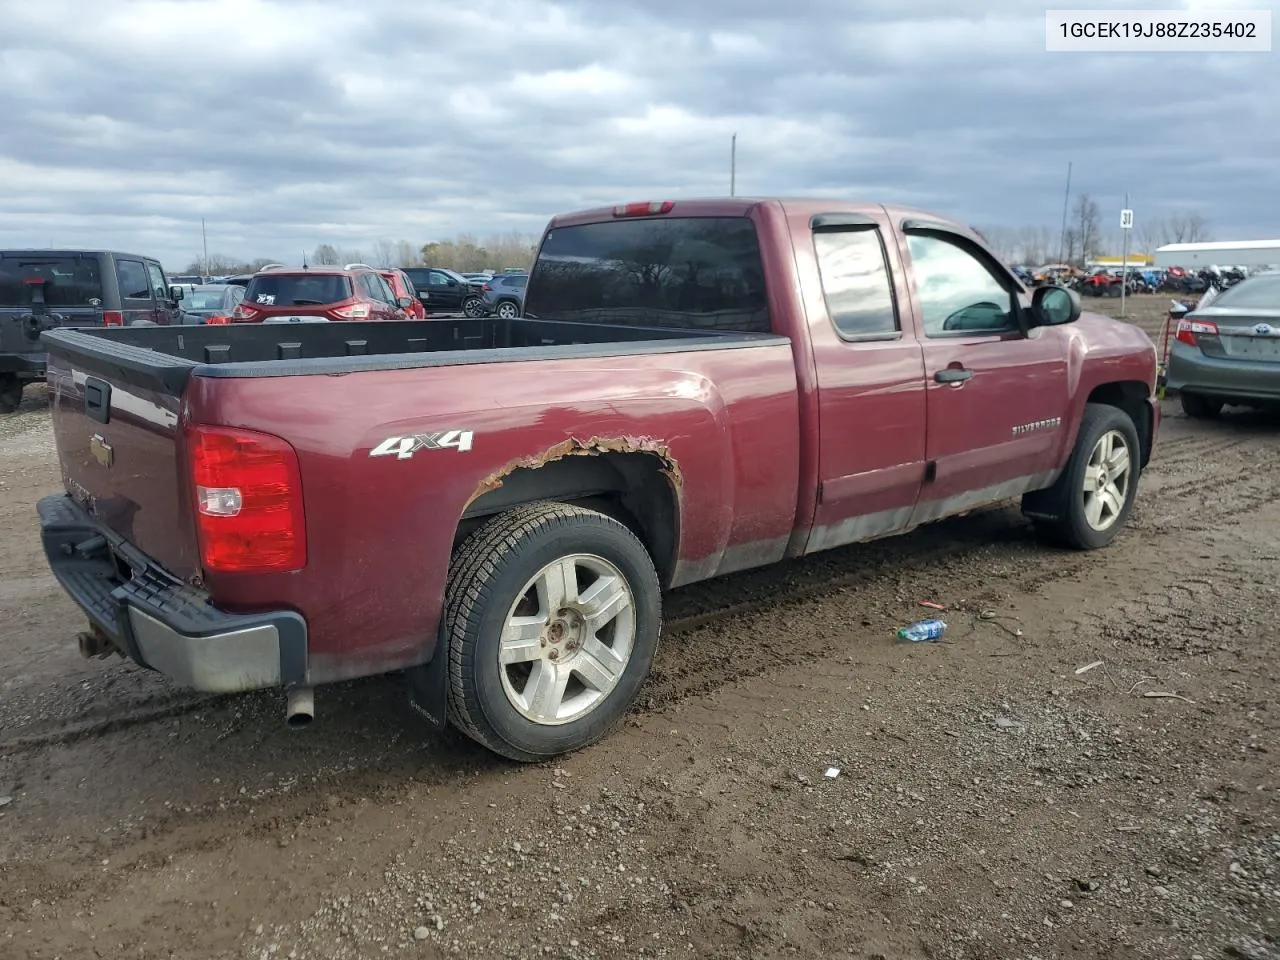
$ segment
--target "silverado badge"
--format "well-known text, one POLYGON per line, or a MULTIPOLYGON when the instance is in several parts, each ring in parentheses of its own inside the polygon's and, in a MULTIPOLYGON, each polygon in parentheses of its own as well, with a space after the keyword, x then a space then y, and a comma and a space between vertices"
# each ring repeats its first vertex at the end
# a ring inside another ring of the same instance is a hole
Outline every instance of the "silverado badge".
POLYGON ((89 443, 90 453, 97 462, 104 467, 109 468, 113 465, 114 455, 112 446, 108 444, 100 434, 95 434, 91 439, 89 443))

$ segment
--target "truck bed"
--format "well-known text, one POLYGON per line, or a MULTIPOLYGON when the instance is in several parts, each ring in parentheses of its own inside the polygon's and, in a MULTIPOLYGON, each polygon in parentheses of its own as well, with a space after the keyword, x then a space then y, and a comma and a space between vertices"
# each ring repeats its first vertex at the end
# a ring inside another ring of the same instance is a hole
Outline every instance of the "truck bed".
POLYGON ((708 331, 682 328, 600 324, 550 320, 482 318, 478 319, 296 324, 242 324, 203 326, 142 326, 50 331, 44 335, 48 348, 77 367, 90 369, 113 380, 177 395, 193 373, 205 377, 270 377, 350 373, 364 371, 513 361, 685 351, 694 348, 732 348, 786 340, 775 335, 708 331))

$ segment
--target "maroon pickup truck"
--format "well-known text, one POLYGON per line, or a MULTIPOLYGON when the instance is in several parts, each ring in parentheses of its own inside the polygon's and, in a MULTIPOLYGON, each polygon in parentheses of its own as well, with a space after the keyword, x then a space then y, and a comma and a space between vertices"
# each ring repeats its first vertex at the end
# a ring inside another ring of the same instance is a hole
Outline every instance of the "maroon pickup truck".
POLYGON ((736 199, 631 204, 558 217, 548 225, 529 278, 524 317, 388 323, 124 328, 46 331, 55 434, 66 491, 38 506, 50 568, 91 621, 79 640, 86 655, 118 653, 205 692, 284 687, 291 721, 309 721, 316 684, 404 669, 413 704, 436 725, 451 722, 499 755, 536 762, 598 739, 632 703, 656 652, 665 589, 850 543, 880 538, 1015 496, 1046 538, 1077 549, 1105 547, 1126 523, 1157 432, 1156 349, 1137 327, 1081 312, 1076 294, 1049 286, 1030 295, 970 229, 917 211, 839 201, 736 199))

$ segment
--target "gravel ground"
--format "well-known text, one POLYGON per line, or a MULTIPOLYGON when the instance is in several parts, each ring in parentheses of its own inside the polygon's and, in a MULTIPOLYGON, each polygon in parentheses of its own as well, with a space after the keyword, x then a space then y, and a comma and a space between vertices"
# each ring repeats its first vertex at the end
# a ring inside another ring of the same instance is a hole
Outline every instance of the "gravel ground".
MULTIPOLYGON (((224 698, 193 695, 119 661, 82 661, 74 648, 81 619, 44 570, 33 520, 34 501, 59 485, 45 400, 37 390, 18 414, 0 421, 0 958, 138 958, 612 957, 1105 958, 1280 957, 1280 796, 1277 792, 1277 585, 1280 581, 1280 423, 1242 412, 1209 424, 1186 421, 1169 402, 1157 457, 1146 474, 1130 530, 1108 550, 1086 555, 1043 549, 1014 508, 992 510, 884 541, 687 588, 670 596, 664 646, 640 706, 607 741, 551 765, 524 768, 495 759, 455 734, 429 734, 408 709, 396 677, 361 681, 318 690, 316 723, 302 733, 284 728, 282 698, 266 694, 224 698), (895 644, 893 628, 928 613, 919 600, 947 604, 948 644, 895 644)), ((1155 335, 1167 297, 1130 303, 1131 318, 1155 335)))

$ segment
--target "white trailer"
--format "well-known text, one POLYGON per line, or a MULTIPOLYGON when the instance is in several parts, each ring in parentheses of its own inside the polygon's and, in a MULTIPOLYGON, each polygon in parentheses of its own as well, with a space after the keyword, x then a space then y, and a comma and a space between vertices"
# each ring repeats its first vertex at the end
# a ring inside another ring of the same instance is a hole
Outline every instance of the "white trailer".
POLYGON ((1168 244, 1157 248, 1154 254, 1154 264, 1156 268, 1178 267, 1200 269, 1215 265, 1222 267, 1237 266, 1252 268, 1265 266, 1280 265, 1280 239, 1275 240, 1231 241, 1168 244))

